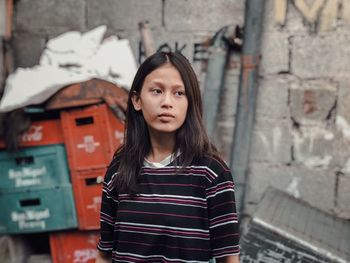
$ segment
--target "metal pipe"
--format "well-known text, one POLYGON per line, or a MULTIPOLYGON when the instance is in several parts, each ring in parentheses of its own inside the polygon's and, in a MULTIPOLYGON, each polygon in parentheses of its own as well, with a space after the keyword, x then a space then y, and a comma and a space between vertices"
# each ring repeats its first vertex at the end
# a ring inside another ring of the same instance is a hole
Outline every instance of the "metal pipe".
POLYGON ((250 147, 256 107, 256 101, 258 89, 258 71, 260 60, 260 53, 264 6, 265 0, 246 0, 245 5, 245 18, 243 44, 243 50, 241 60, 241 68, 238 99, 237 105, 234 136, 234 139, 231 150, 231 159, 230 164, 233 174, 235 182, 235 191, 237 202, 237 208, 239 212, 244 214, 245 193, 249 185, 248 170, 250 147))
POLYGON ((228 27, 226 26, 219 30, 213 38, 211 42, 211 46, 209 48, 209 54, 207 70, 204 87, 203 102, 204 121, 208 135, 212 139, 214 132, 215 123, 219 105, 220 95, 223 89, 227 60, 229 52, 229 48, 227 42, 224 38, 228 31, 228 27))

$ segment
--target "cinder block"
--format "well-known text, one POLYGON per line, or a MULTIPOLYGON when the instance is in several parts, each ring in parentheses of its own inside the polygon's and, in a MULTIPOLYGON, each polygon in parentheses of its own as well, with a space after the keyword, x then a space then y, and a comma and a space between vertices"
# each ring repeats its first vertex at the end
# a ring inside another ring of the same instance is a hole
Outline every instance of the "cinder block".
POLYGON ((164 14, 165 26, 168 30, 175 31, 190 31, 205 30, 217 31, 222 27, 228 25, 243 25, 244 19, 244 5, 245 1, 241 0, 232 1, 230 0, 203 1, 199 0, 190 0, 192 1, 184 0, 172 1, 166 0, 165 3, 164 14))
POLYGON ((336 214, 341 217, 346 219, 350 219, 350 205, 349 207, 350 201, 350 196, 349 192, 350 186, 350 174, 347 174, 340 176, 338 186, 338 193, 336 203, 337 204, 336 209, 336 214))
POLYGON ((290 96, 290 107, 291 115, 295 121, 301 124, 319 124, 328 121, 335 122, 333 114, 332 116, 332 111, 336 105, 337 91, 337 84, 333 82, 328 81, 316 80, 312 80, 308 81, 304 80, 305 81, 295 82, 291 83, 290 96))
POLYGON ((43 50, 44 50, 46 41, 44 36, 40 35, 21 33, 14 33, 13 44, 15 60, 15 67, 31 67, 39 63, 40 57, 43 50))
POLYGON ((288 98, 288 86, 289 88, 288 80, 282 77, 273 77, 269 78, 266 78, 259 80, 258 96, 257 100, 256 117, 260 118, 264 116, 274 118, 284 118, 289 117, 288 98))
POLYGON ((294 36, 292 40, 292 49, 291 72, 296 75, 302 78, 313 78, 328 77, 334 79, 348 76, 350 69, 350 44, 349 46, 350 36, 345 34, 337 34, 337 32, 333 32, 326 35, 316 36, 312 35, 298 36, 294 36))
POLYGON ((332 129, 327 128, 322 125, 318 126, 303 126, 293 130, 293 148, 294 160, 310 168, 314 168, 325 169, 330 168, 334 166, 336 162, 336 131, 332 129))
MULTIPOLYGON (((246 203, 250 203, 250 211, 254 211, 254 207, 261 199, 263 194, 268 187, 269 186, 285 191, 287 191, 289 185, 295 181, 293 168, 290 166, 279 165, 277 166, 272 164, 266 163, 256 163, 254 162, 250 164, 249 171, 249 182, 246 195, 247 193, 246 203)), ((290 191, 294 191, 293 187, 291 187, 290 191)))
POLYGON ((68 30, 83 30, 85 27, 85 0, 62 0, 58 1, 54 0, 23 0, 16 2, 15 23, 15 30, 34 32, 39 30, 49 32, 51 28, 65 28, 68 30))
POLYGON ((149 21, 151 27, 160 28, 162 23, 162 0, 145 0, 141 1, 135 0, 105 0, 102 2, 99 0, 86 0, 87 7, 88 27, 91 28, 102 24, 106 24, 116 30, 127 30, 134 29, 138 30, 138 23, 145 20, 149 21))
POLYGON ((253 132, 251 146, 251 151, 250 160, 260 162, 283 163, 287 163, 291 162, 291 154, 292 138, 290 124, 287 120, 281 119, 262 118, 256 120, 255 126, 253 132))
POLYGON ((319 209, 330 212, 334 211, 334 200, 335 178, 334 170, 320 170, 316 169, 312 170, 305 167, 301 167, 283 166, 285 165, 278 166, 270 164, 260 163, 253 163, 250 165, 249 180, 246 202, 250 204, 250 211, 254 211, 253 205, 258 203, 268 186, 273 186, 273 187, 289 193, 296 197, 306 201, 319 209))
POLYGON ((274 74, 281 72, 287 72, 290 70, 289 67, 290 58, 289 53, 289 45, 288 34, 279 32, 275 33, 263 32, 262 36, 261 51, 262 56, 260 73, 263 75, 274 74))
POLYGON ((331 213, 333 213, 335 201, 334 199, 335 183, 335 171, 330 169, 325 170, 315 169, 309 169, 306 167, 294 167, 294 173, 295 183, 291 182, 288 188, 294 188, 296 193, 299 192, 299 197, 314 206, 324 211, 331 213))

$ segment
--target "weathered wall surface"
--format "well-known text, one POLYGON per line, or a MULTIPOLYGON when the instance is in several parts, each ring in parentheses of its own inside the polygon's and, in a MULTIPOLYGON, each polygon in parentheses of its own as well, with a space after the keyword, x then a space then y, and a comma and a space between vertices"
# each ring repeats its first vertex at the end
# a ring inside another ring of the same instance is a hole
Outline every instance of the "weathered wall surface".
POLYGON ((348 43, 350 34, 349 11, 350 1, 272 1, 268 0, 266 4, 262 51, 262 62, 258 104, 252 149, 250 171, 250 186, 247 203, 251 212, 268 184, 289 192, 324 210, 334 213, 345 218, 350 218, 350 175, 349 171, 350 145, 349 127, 350 129, 349 102, 350 78, 348 73, 350 68, 350 51, 348 43))
MULTIPOLYGON (((350 69, 350 20, 350 0, 292 1, 283 0, 277 1, 267 0, 262 45, 262 62, 260 72, 260 82, 250 164, 247 204, 249 214, 253 211, 265 189, 269 184, 302 198, 320 208, 346 218, 350 218, 350 106, 350 78, 348 73, 350 69)), ((86 31, 102 24, 108 25, 108 35, 114 34, 130 40, 136 59, 141 62, 144 58, 138 27, 138 22, 149 20, 157 48, 164 50, 180 50, 192 61, 202 85, 205 78, 205 60, 208 55, 205 49, 207 41, 224 25, 243 25, 244 15, 244 0, 228 0, 207 1, 203 0, 73 0, 18 0, 15 5, 14 28, 14 42, 16 65, 24 67, 32 66, 36 64, 47 40, 69 30, 86 31)), ((228 159, 234 126, 240 62, 238 53, 233 53, 227 73, 224 92, 221 97, 220 114, 217 122, 216 141, 224 156, 228 159)))

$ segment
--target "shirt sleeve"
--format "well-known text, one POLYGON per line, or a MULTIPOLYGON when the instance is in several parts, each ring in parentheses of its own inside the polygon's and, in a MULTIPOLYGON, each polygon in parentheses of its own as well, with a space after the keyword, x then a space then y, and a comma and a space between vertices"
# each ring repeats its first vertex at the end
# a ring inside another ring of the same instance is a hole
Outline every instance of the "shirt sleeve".
POLYGON ((96 248, 103 252, 111 253, 113 249, 114 237, 114 226, 116 214, 116 210, 118 205, 117 196, 112 190, 112 178, 115 176, 116 172, 115 166, 111 164, 107 170, 104 179, 102 190, 102 195, 100 215, 100 239, 96 248))
POLYGON ((228 168, 224 171, 206 188, 206 195, 208 207, 210 238, 212 253, 213 258, 219 258, 234 255, 238 255, 240 251, 239 244, 239 230, 234 191, 234 184, 231 173, 228 168))

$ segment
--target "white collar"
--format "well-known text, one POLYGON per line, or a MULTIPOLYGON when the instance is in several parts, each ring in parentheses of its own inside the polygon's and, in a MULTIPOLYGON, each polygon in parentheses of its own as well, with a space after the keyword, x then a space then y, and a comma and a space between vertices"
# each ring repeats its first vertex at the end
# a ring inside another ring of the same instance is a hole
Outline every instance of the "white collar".
POLYGON ((177 153, 173 153, 170 155, 164 158, 162 161, 158 162, 152 162, 144 158, 144 166, 146 167, 157 168, 161 168, 166 166, 171 163, 174 159, 180 155, 180 154, 179 150, 177 153))

